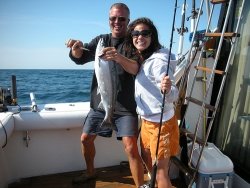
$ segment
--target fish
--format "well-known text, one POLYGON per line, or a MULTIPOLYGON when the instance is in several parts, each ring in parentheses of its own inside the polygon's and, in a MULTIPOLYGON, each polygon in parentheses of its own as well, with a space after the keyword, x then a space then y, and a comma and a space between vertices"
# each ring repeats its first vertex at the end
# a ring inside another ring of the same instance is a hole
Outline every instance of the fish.
POLYGON ((101 102, 97 107, 105 111, 105 116, 103 122, 102 122, 100 127, 105 128, 115 129, 115 127, 112 121, 112 119, 116 102, 117 92, 117 79, 115 71, 116 71, 115 66, 115 62, 102 59, 103 52, 102 51, 104 48, 104 43, 103 38, 100 38, 99 42, 98 42, 95 55, 94 68, 95 73, 97 80, 98 86, 97 90, 97 94, 100 94, 101 98, 101 102))

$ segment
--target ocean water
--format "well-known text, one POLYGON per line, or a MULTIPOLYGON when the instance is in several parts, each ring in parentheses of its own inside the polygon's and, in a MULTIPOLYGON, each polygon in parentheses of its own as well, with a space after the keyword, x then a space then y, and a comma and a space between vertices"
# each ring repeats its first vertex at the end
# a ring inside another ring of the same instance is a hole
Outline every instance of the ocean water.
POLYGON ((16 75, 17 95, 17 101, 19 105, 31 105, 30 94, 32 92, 34 92, 37 104, 53 103, 68 102, 72 102, 89 101, 90 97, 90 91, 92 76, 94 70, 71 70, 39 69, 0 69, 0 87, 5 88, 11 88, 12 81, 11 80, 12 75, 16 75))

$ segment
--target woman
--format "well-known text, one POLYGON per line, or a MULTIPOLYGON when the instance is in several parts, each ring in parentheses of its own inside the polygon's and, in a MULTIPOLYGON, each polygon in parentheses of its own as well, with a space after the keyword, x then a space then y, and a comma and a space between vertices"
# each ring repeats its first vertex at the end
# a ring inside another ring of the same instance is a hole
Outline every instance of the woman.
MULTIPOLYGON (((152 21, 147 18, 140 18, 133 21, 128 27, 128 31, 125 45, 127 52, 135 56, 139 57, 139 61, 141 64, 140 70, 136 76, 135 83, 135 98, 137 106, 137 112, 141 117, 142 121, 141 130, 141 140, 142 157, 148 169, 152 172, 152 164, 157 160, 158 161, 156 178, 158 188, 171 188, 171 182, 168 173, 170 157, 179 153, 179 130, 173 104, 177 99, 178 95, 178 90, 175 85, 173 73, 175 72, 176 60, 171 60, 169 64, 169 69, 167 72, 168 66, 168 50, 163 48, 159 43, 157 30, 152 21), (156 150, 161 114, 163 98, 163 93, 166 92, 165 103, 163 114, 158 154, 156 159, 156 150)), ((175 59, 173 55, 171 55, 171 59, 175 59)))

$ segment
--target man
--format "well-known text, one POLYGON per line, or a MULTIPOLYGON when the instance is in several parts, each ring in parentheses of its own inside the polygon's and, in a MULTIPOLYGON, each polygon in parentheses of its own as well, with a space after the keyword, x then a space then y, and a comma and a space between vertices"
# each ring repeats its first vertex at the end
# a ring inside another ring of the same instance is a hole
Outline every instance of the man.
MULTIPOLYGON (((101 57, 107 60, 111 60, 115 61, 114 65, 116 70, 116 74, 118 74, 118 84, 120 88, 118 93, 113 119, 114 124, 116 127, 117 138, 122 140, 128 158, 132 176, 137 187, 143 185, 143 180, 144 174, 143 165, 137 148, 138 122, 136 111, 136 105, 134 99, 134 75, 138 72, 139 66, 135 61, 130 60, 125 57, 125 53, 123 49, 123 43, 129 21, 130 12, 128 7, 122 3, 116 3, 111 6, 109 13, 109 23, 111 31, 111 34, 100 35, 95 38, 89 43, 84 44, 80 41, 70 39, 67 44, 67 47, 71 48, 70 57, 76 64, 83 64, 94 60, 96 47, 100 38, 103 38, 106 46, 108 47, 103 50, 104 55, 101 57)), ((100 125, 104 118, 105 112, 99 109, 98 106, 101 100, 99 94, 97 94, 97 81, 95 73, 94 73, 92 82, 91 91, 90 111, 84 123, 83 130, 81 137, 82 148, 82 152, 84 156, 87 168, 87 173, 76 179, 74 182, 83 182, 96 177, 94 165, 95 150, 94 141, 97 135, 107 137, 111 137, 113 130, 101 128, 100 125)))

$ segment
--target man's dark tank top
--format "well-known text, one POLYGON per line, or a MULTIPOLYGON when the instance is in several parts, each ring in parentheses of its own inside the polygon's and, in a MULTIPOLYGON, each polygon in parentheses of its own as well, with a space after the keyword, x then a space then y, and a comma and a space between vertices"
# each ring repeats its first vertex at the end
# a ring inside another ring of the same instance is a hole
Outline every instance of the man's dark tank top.
MULTIPOLYGON (((123 115, 137 115, 136 112, 136 104, 134 98, 134 82, 135 76, 125 71, 124 70, 120 64, 114 62, 113 64, 115 67, 116 72, 118 80, 118 87, 119 87, 117 95, 117 100, 114 113, 116 114, 123 115)), ((85 53, 83 57, 78 59, 73 57, 72 56, 70 52, 70 55, 71 59, 77 64, 84 64, 91 61, 94 61, 95 57, 95 53, 96 47, 100 38, 103 38, 104 40, 105 47, 111 46, 116 48, 118 52, 122 54, 123 55, 125 55, 125 50, 124 52, 123 45, 124 39, 122 38, 113 38, 112 39, 111 34, 107 34, 103 35, 100 35, 95 38, 89 43, 84 43, 84 47, 89 49, 90 51, 89 52, 85 51, 83 52, 85 53)), ((98 106, 101 101, 101 99, 100 94, 97 94, 97 81, 95 73, 93 73, 92 83, 91 88, 91 94, 90 107, 94 109, 98 109, 98 106)))

